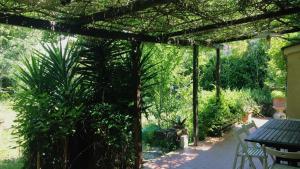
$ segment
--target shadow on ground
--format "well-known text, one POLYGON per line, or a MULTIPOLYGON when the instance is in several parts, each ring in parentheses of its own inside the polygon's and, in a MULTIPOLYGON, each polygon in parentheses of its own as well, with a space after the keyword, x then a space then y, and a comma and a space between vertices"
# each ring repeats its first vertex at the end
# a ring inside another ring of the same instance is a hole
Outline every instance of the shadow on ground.
MULTIPOLYGON (((200 145, 196 147, 192 146, 186 149, 177 151, 170 153, 165 156, 150 161, 144 164, 144 168, 149 169, 232 169, 233 160, 235 155, 235 151, 237 143, 237 141, 233 135, 233 130, 224 135, 224 137, 216 138, 208 138, 206 141, 200 142, 200 145)), ((262 119, 253 119, 259 127, 268 120, 262 119)), ((257 169, 261 169, 262 167, 258 160, 254 160, 254 163, 256 163, 257 169)), ((248 168, 246 164, 244 169, 248 168)))

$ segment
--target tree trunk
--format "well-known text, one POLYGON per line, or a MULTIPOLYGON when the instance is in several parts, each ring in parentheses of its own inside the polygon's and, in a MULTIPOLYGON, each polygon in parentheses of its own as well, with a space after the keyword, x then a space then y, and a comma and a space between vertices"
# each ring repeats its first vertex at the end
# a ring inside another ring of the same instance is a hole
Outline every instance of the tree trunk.
POLYGON ((199 76, 198 61, 198 56, 199 52, 198 50, 198 46, 194 45, 193 48, 193 128, 194 142, 194 146, 197 146, 198 144, 199 137, 198 136, 198 129, 199 131, 198 124, 198 80, 199 76))
POLYGON ((142 130, 141 123, 141 75, 140 64, 141 56, 142 52, 140 48, 141 42, 133 41, 132 42, 132 59, 133 71, 132 73, 134 81, 134 131, 134 138, 135 158, 135 169, 139 169, 141 168, 142 160, 142 143, 141 128, 142 130))

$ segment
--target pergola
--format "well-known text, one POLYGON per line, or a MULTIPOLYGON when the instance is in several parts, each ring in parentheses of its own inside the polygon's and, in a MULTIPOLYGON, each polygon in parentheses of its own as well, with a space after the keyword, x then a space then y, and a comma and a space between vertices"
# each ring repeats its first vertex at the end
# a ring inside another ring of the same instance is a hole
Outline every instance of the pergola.
POLYGON ((198 52, 199 46, 207 46, 216 48, 217 63, 216 64, 216 83, 217 88, 216 96, 220 95, 220 43, 256 38, 268 38, 282 34, 291 33, 300 31, 300 1, 296 0, 201 0, 84 0, 0 0, 0 23, 12 25, 59 32, 70 34, 75 34, 102 38, 126 40, 131 41, 134 53, 132 59, 133 64, 135 65, 133 73, 135 80, 135 125, 134 131, 135 145, 135 168, 140 168, 142 147, 141 146, 141 128, 140 71, 138 65, 142 52, 139 47, 141 42, 160 43, 187 46, 193 46, 193 118, 194 128, 193 135, 195 139, 194 144, 197 145, 198 131, 198 92, 198 52))

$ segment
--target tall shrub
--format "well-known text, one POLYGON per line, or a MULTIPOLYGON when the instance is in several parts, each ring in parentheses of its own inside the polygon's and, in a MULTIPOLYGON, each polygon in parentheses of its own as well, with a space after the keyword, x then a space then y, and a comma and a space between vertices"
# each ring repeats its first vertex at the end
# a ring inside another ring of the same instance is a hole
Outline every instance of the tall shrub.
MULTIPOLYGON (((264 88, 264 83, 267 77, 267 70, 269 58, 267 54, 265 46, 262 41, 256 41, 248 44, 248 48, 246 52, 241 56, 237 55, 234 53, 231 55, 222 57, 221 62, 221 84, 222 88, 227 89, 236 89, 249 88, 253 89, 256 88, 260 88, 260 89, 264 88)), ((201 85, 206 90, 211 90, 214 88, 215 80, 215 57, 212 57, 208 62, 202 69, 203 72, 202 76, 202 80, 200 81, 201 85)))
POLYGON ((41 167, 48 168, 57 168, 61 169, 66 167, 68 159, 68 151, 69 137, 74 133, 76 122, 81 112, 82 106, 80 102, 81 97, 84 97, 84 93, 80 86, 81 77, 76 75, 79 67, 78 61, 79 57, 79 48, 68 44, 64 46, 60 43, 56 44, 43 45, 43 50, 35 52, 31 59, 24 59, 24 65, 20 67, 17 76, 21 83, 22 90, 19 91, 15 98, 15 109, 19 112, 17 116, 16 133, 22 139, 21 144, 24 148, 25 154, 25 168, 32 168, 41 167))
POLYGON ((203 91, 203 92, 200 98, 200 102, 199 113, 200 124, 199 127, 200 137, 203 138, 207 135, 216 136, 220 135, 227 126, 232 124, 241 120, 241 118, 245 113, 245 106, 246 108, 251 102, 252 106, 257 106, 256 105, 249 92, 241 90, 240 91, 232 90, 223 90, 221 97, 218 102, 215 95, 215 91, 203 91))
POLYGON ((133 118, 132 109, 133 95, 130 59, 130 45, 125 42, 119 41, 92 39, 81 39, 78 45, 82 46, 79 75, 83 77, 82 82, 83 87, 87 90, 88 97, 81 102, 85 105, 85 109, 80 117, 80 121, 77 123, 76 132, 72 139, 72 146, 73 152, 70 157, 72 169, 79 169, 84 168, 88 169, 103 168, 130 168, 134 159, 133 152, 133 145, 132 128, 133 118))

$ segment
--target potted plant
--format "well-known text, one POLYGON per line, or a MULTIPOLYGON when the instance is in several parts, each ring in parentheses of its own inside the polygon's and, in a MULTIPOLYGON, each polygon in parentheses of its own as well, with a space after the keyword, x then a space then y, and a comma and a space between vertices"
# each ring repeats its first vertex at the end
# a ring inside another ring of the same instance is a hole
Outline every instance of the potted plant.
POLYGON ((176 129, 176 133, 178 138, 180 141, 180 147, 183 148, 187 148, 188 146, 188 135, 187 130, 185 126, 186 118, 182 119, 180 116, 176 116, 175 120, 173 120, 173 129, 174 127, 176 129))
POLYGON ((175 120, 172 120, 173 125, 173 129, 174 127, 177 131, 177 134, 180 136, 186 134, 187 134, 187 130, 185 126, 186 118, 183 118, 183 120, 180 116, 176 116, 175 120))
POLYGON ((272 116, 275 118, 285 118, 285 114, 283 112, 286 108, 286 102, 285 93, 279 90, 275 90, 271 92, 271 94, 273 102, 273 107, 276 111, 276 113, 272 116))
POLYGON ((256 102, 252 100, 248 100, 246 104, 243 107, 244 115, 242 117, 242 121, 243 123, 247 123, 251 121, 252 115, 259 112, 260 107, 256 104, 256 102))
POLYGON ((243 123, 247 123, 249 120, 250 115, 251 117, 252 112, 250 108, 251 107, 246 106, 245 105, 243 109, 244 113, 242 117, 242 121, 243 123))

